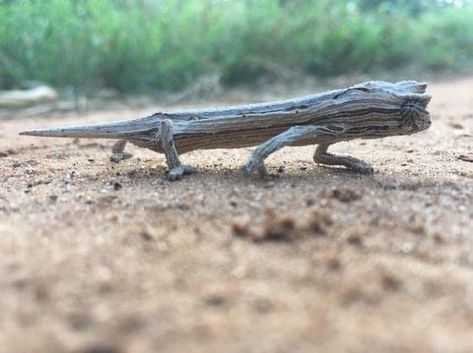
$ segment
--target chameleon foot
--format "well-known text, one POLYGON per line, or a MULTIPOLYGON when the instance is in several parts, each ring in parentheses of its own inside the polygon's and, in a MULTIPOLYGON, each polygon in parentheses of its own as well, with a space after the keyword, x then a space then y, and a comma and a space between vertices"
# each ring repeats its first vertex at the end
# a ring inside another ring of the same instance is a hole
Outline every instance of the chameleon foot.
POLYGON ((374 173, 374 168, 369 164, 359 159, 349 156, 339 156, 331 154, 327 152, 328 145, 319 145, 314 155, 314 161, 319 164, 330 165, 339 165, 347 167, 347 168, 356 172, 362 174, 370 175, 374 173))
POLYGON ((252 159, 242 167, 242 171, 249 175, 256 171, 261 177, 264 177, 268 175, 268 173, 264 164, 264 161, 256 161, 252 159))
POLYGON ((361 174, 370 175, 374 174, 374 168, 369 164, 360 160, 353 158, 352 164, 350 168, 352 170, 356 172, 361 174))
POLYGON ((314 139, 321 135, 332 136, 337 136, 345 130, 344 126, 332 124, 332 125, 294 126, 279 134, 269 139, 257 147, 250 159, 244 166, 242 169, 248 174, 257 171, 259 175, 263 177, 268 174, 264 165, 265 159, 271 154, 285 146, 291 145, 298 141, 306 139, 314 139))
POLYGON ((127 141, 125 140, 118 140, 114 145, 112 149, 112 156, 110 157, 110 161, 114 163, 118 163, 123 160, 131 158, 133 155, 130 153, 124 151, 125 145, 126 147, 127 141))
POLYGON ((123 152, 121 153, 113 153, 110 158, 110 161, 114 163, 119 163, 120 161, 128 159, 133 157, 133 154, 127 152, 123 152))
POLYGON ((171 169, 168 174, 168 180, 171 181, 175 181, 179 180, 183 176, 197 173, 197 169, 195 167, 188 165, 180 165, 171 169))

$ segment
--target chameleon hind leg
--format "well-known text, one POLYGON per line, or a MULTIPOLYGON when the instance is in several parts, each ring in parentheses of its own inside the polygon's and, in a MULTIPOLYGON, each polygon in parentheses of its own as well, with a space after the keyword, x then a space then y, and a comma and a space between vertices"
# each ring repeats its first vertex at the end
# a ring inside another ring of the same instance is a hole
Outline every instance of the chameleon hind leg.
POLYGON ((290 145, 300 140, 307 139, 314 139, 322 135, 335 137, 344 131, 344 127, 340 125, 306 125, 302 126, 294 126, 268 140, 259 146, 258 146, 249 160, 242 168, 243 171, 249 174, 255 171, 261 176, 267 175, 267 171, 264 164, 264 160, 271 154, 285 146, 290 145))
POLYGON ((356 172, 363 174, 373 174, 374 170, 371 165, 359 159, 349 156, 339 156, 328 153, 327 150, 330 144, 320 144, 316 149, 314 156, 314 162, 319 164, 330 165, 339 165, 344 166, 356 172))
POLYGON ((168 176, 168 180, 173 181, 179 180, 183 175, 186 175, 196 173, 197 169, 195 167, 188 165, 183 165, 180 160, 178 154, 177 150, 175 146, 173 134, 173 125, 172 120, 166 119, 161 122, 160 131, 160 136, 163 150, 165 154, 166 160, 169 170, 168 176))
POLYGON ((118 163, 123 160, 131 158, 133 156, 132 154, 125 151, 124 150, 127 143, 127 140, 119 140, 113 145, 112 150, 112 154, 110 158, 110 162, 118 163))

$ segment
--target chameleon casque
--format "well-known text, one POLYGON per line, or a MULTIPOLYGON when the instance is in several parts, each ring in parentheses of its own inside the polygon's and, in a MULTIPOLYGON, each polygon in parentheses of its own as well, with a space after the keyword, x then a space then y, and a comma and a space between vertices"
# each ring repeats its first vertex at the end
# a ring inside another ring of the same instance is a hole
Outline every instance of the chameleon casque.
POLYGON ((365 162, 350 156, 337 156, 327 152, 329 145, 342 141, 357 139, 380 138, 398 135, 410 135, 427 129, 431 125, 430 116, 426 108, 432 96, 425 94, 426 84, 413 81, 404 81, 393 83, 378 81, 370 81, 346 88, 284 101, 222 108, 170 113, 156 113, 150 116, 132 120, 27 131, 19 133, 23 135, 76 138, 110 138, 119 140, 113 147, 112 161, 117 162, 132 156, 124 151, 127 142, 164 154, 169 169, 168 180, 178 180, 184 175, 197 172, 194 167, 182 164, 178 154, 201 149, 236 148, 258 146, 242 170, 249 174, 256 172, 262 176, 267 174, 264 161, 270 154, 285 146, 318 145, 313 158, 317 164, 342 166, 364 174, 373 174, 373 167, 365 162))

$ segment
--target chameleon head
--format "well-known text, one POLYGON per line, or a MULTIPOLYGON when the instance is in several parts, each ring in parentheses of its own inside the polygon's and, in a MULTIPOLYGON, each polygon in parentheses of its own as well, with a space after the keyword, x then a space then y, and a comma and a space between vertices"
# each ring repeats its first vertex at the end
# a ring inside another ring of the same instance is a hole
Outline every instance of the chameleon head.
POLYGON ((401 97, 402 101, 397 100, 392 102, 389 109, 385 109, 386 113, 374 110, 370 112, 370 118, 352 119, 349 125, 343 135, 343 139, 362 138, 364 139, 377 138, 398 135, 410 135, 428 129, 431 124, 430 115, 426 108, 431 96, 419 94, 409 98, 401 97))
POLYGON ((407 100, 402 106, 400 111, 399 128, 401 130, 401 134, 410 134, 418 132, 425 130, 429 128, 431 124, 430 114, 426 109, 426 105, 422 102, 415 100, 407 100))

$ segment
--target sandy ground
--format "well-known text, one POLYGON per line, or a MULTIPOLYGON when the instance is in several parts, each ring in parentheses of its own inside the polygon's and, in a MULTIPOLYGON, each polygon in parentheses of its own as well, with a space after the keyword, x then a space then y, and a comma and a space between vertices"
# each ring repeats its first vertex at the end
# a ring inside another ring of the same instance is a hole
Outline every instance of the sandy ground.
POLYGON ((342 143, 333 147, 331 151, 351 154, 371 162, 377 170, 374 176, 362 176, 340 169, 318 167, 311 162, 313 147, 285 148, 268 159, 269 170, 278 176, 262 180, 242 175, 239 168, 249 156, 252 149, 199 151, 182 156, 185 162, 199 166, 200 173, 176 183, 166 182, 163 156, 130 146, 135 157, 113 166, 108 160, 112 141, 51 139, 16 136, 20 130, 82 122, 108 120, 148 114, 159 106, 140 111, 113 111, 57 118, 26 119, 0 122, 0 351, 9 353, 74 352, 84 353, 175 352, 473 352, 473 78, 431 84, 433 125, 430 130, 414 136, 342 143))

